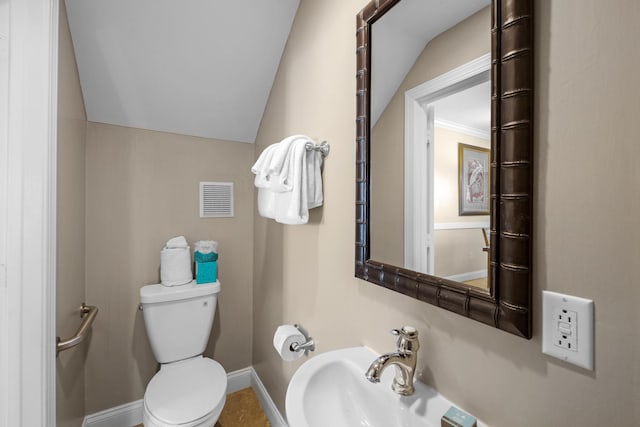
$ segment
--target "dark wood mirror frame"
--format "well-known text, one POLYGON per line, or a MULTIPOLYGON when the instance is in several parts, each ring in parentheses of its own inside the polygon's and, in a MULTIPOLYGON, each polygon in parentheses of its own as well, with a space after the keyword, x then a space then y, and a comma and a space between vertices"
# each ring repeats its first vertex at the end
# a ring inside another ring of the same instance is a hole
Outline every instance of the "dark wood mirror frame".
POLYGON ((370 95, 371 35, 370 26, 400 0, 371 0, 357 16, 357 96, 356 213, 356 242, 355 273, 357 277, 525 338, 531 338, 531 294, 533 150, 533 0, 492 0, 491 43, 492 57, 491 180, 490 251, 489 292, 460 283, 387 264, 370 259, 370 95))

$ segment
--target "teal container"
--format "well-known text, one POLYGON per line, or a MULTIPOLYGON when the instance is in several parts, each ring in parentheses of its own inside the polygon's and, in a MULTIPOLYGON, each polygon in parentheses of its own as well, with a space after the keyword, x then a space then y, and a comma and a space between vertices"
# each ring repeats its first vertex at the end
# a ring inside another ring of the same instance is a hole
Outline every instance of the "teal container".
POLYGON ((208 253, 202 253, 198 251, 194 251, 194 258, 195 262, 199 262, 201 263, 217 261, 218 259, 218 254, 214 252, 208 253))
POLYGON ((210 262, 196 262, 196 283, 199 284, 212 283, 217 281, 217 277, 218 269, 217 261, 212 261, 210 262))

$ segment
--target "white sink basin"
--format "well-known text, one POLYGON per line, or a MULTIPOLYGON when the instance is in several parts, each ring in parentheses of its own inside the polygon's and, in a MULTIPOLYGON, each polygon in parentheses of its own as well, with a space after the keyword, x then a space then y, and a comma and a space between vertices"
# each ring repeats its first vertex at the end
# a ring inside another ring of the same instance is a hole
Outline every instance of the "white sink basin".
MULTIPOLYGON (((431 388, 418 381, 415 382, 415 395, 403 397, 393 392, 391 387, 396 367, 390 367, 383 373, 380 384, 373 384, 365 378, 365 371, 378 355, 366 347, 355 347, 323 353, 305 362, 296 372, 290 382, 286 396, 286 413, 290 427, 440 427, 440 418, 453 404, 431 388)), ((478 427, 487 426, 478 421, 478 427)))

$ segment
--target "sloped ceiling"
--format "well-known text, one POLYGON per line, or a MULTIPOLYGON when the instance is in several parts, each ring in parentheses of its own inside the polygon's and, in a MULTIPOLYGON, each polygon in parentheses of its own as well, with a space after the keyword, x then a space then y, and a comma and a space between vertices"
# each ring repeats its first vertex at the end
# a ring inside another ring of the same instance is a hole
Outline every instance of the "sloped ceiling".
POLYGON ((98 122, 219 139, 250 143, 254 142, 279 63, 299 4, 298 0, 66 0, 67 10, 80 77, 88 120, 98 122))
MULTIPOLYGON (((372 25, 371 92, 372 99, 371 112, 372 124, 375 124, 426 45, 434 38, 490 4, 491 0, 456 0, 455 2, 438 0, 403 0, 372 25)), ((490 23, 487 23, 487 39, 490 39, 490 23)))

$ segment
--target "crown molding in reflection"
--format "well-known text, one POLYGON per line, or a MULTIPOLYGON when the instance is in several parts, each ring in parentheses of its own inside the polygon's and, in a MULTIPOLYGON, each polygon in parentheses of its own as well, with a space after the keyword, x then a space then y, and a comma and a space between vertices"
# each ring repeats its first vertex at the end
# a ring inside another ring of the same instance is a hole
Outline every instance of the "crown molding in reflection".
POLYGON ((484 139, 489 140, 491 135, 490 136, 490 131, 487 131, 480 129, 464 125, 456 122, 445 120, 439 119, 435 119, 434 122, 435 126, 454 131, 470 136, 484 139))

